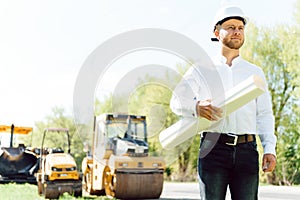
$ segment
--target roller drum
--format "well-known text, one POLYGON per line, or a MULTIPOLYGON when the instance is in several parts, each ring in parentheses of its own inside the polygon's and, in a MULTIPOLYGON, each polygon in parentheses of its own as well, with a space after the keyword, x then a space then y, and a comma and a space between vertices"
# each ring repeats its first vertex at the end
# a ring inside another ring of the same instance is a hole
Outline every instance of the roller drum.
POLYGON ((163 170, 153 169, 143 170, 119 170, 108 179, 106 179, 110 181, 108 189, 110 194, 116 198, 121 199, 155 199, 159 198, 162 192, 163 186, 163 170))

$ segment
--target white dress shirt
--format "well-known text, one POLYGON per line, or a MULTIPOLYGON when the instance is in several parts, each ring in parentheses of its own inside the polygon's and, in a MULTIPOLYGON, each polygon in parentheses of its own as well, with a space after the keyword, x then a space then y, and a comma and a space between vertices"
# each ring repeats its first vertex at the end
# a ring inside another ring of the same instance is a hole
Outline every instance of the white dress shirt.
MULTIPOLYGON (((264 73, 261 68, 244 60, 240 57, 235 58, 232 62, 232 66, 228 66, 226 63, 226 58, 222 56, 215 58, 214 62, 218 75, 212 78, 220 77, 218 78, 222 80, 216 80, 215 83, 220 83, 223 85, 222 89, 226 91, 253 75, 259 75, 265 83, 266 87, 266 92, 256 98, 236 111, 227 116, 212 127, 204 131, 209 132, 231 133, 239 135, 242 134, 259 134, 264 149, 264 153, 269 153, 276 155, 275 149, 276 143, 276 137, 274 133, 274 117, 273 115, 271 98, 268 89, 264 73)), ((185 117, 191 117, 196 116, 196 105, 198 101, 212 99, 212 92, 210 91, 212 87, 208 87, 206 79, 203 74, 200 74, 196 67, 190 67, 183 77, 182 81, 178 84, 173 93, 170 104, 171 109, 176 114, 185 117)))

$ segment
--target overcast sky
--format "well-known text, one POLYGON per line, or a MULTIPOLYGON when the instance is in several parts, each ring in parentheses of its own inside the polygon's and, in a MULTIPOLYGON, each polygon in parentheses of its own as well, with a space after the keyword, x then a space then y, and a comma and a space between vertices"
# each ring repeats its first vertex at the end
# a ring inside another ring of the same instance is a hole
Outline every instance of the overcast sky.
MULTIPOLYGON (((65 107, 68 111, 72 111, 74 86, 78 73, 84 62, 93 50, 110 38, 118 34, 138 28, 158 28, 172 30, 189 37, 197 43, 210 55, 215 53, 217 45, 209 41, 212 34, 212 22, 215 12, 223 1, 217 0, 202 1, 196 0, 72 0, 0 0, 0 21, 1 27, 0 36, 0 124, 11 124, 27 126, 33 126, 35 121, 41 121, 46 115, 51 113, 51 108, 58 106, 65 107)), ((295 0, 250 0, 231 1, 240 5, 250 20, 261 26, 272 26, 280 23, 292 25, 295 0)), ((126 56, 115 62, 110 68, 111 76, 102 82, 103 91, 110 91, 122 74, 132 67, 155 63, 163 65, 175 65, 182 60, 172 55, 160 52, 138 52, 138 53, 126 56)))

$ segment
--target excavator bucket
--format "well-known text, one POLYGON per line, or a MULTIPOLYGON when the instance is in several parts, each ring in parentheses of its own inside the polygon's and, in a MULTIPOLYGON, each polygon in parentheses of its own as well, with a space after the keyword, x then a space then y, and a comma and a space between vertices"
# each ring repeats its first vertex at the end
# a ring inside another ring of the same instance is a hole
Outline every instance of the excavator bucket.
POLYGON ((15 182, 22 183, 20 182, 36 183, 36 181, 33 173, 37 171, 37 164, 38 166, 37 158, 33 153, 25 151, 22 147, 20 148, 13 148, 7 147, 9 148, 3 148, 1 152, 2 152, 0 158, 0 173, 1 177, 0 182, 15 182))
POLYGON ((32 131, 32 127, 15 127, 13 124, 12 126, 0 125, 0 132, 11 133, 10 147, 1 147, 0 154, 0 183, 14 182, 21 183, 36 183, 36 179, 34 175, 38 168, 38 161, 37 154, 34 152, 26 149, 25 145, 21 144, 17 147, 12 147, 12 142, 13 134, 27 134, 32 131))

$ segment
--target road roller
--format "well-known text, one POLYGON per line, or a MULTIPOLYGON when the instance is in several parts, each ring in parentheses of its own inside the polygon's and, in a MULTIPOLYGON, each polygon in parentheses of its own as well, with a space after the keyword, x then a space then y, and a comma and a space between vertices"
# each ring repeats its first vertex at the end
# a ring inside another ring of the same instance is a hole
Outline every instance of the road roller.
POLYGON ((40 153, 40 161, 38 173, 36 175, 37 184, 38 188, 38 194, 48 199, 57 199, 66 192, 77 197, 82 195, 82 176, 77 167, 75 160, 71 154, 69 130, 66 128, 46 128, 44 131, 40 153), (45 146, 46 134, 47 136, 50 132, 65 133, 67 137, 66 138, 66 149, 62 147, 53 147, 45 146))
POLYGON ((86 149, 87 156, 83 160, 82 164, 83 184, 82 184, 84 193, 88 195, 104 195, 120 199, 155 199, 159 198, 162 192, 164 179, 165 162, 163 158, 149 155, 149 151, 147 137, 147 125, 145 116, 122 114, 105 114, 98 115, 94 120, 93 137, 91 147, 86 149))

